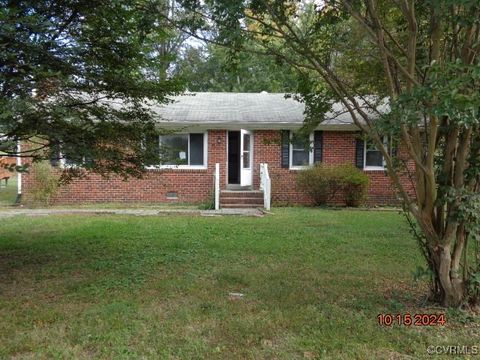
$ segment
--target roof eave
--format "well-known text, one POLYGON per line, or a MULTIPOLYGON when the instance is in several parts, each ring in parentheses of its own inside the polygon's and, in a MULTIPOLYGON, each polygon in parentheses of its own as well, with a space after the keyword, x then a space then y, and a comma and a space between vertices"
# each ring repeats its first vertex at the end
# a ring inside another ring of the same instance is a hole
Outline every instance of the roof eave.
MULTIPOLYGON (((303 123, 279 122, 274 123, 246 122, 243 123, 239 122, 203 122, 200 124, 196 122, 184 122, 162 121, 157 123, 158 128, 175 129, 185 129, 198 131, 213 130, 238 130, 242 129, 255 130, 299 130, 303 125, 303 123)), ((315 130, 336 131, 357 131, 360 129, 354 124, 319 124, 315 130)))

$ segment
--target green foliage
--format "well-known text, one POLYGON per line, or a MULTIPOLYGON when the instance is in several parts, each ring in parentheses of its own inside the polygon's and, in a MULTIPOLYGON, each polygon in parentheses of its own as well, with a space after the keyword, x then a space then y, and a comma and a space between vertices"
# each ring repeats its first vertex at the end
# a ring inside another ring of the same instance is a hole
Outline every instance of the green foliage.
POLYGON ((328 165, 321 163, 310 168, 300 172, 297 176, 297 183, 300 189, 308 193, 314 201, 315 205, 325 205, 328 201, 332 199, 340 192, 344 193, 346 205, 357 207, 365 204, 369 181, 369 177, 360 170, 350 164, 336 165, 328 165))
POLYGON ((335 166, 327 165, 320 163, 309 169, 299 172, 297 176, 297 184, 300 189, 308 193, 313 200, 315 205, 325 205, 340 189, 340 178, 335 166))
POLYGON ((478 320, 473 314, 465 310, 457 308, 448 308, 446 314, 447 319, 451 319, 451 321, 453 321, 457 323, 462 324, 465 326, 467 324, 476 323, 478 320))
POLYGON ((293 92, 297 85, 297 78, 296 73, 293 69, 289 68, 269 57, 256 54, 241 52, 236 53, 232 56, 227 48, 216 45, 210 44, 204 47, 190 47, 185 50, 182 58, 177 61, 174 73, 183 79, 189 91, 234 92, 293 92))
MULTIPOLYGON (((402 2, 361 0, 287 1, 251 0, 232 5, 229 0, 185 0, 186 6, 208 15, 202 29, 207 28, 232 49, 247 48, 252 41, 275 59, 281 59, 302 73, 297 96, 305 101, 308 126, 314 127, 323 120, 348 112, 357 126, 382 150, 389 173, 407 210, 414 216, 422 234, 417 238, 434 276, 434 297, 445 306, 460 305, 468 300, 466 287, 472 274, 477 271, 480 257, 468 245, 471 238, 478 244, 480 216, 478 198, 480 187, 480 36, 480 2, 476 0, 437 0, 402 2), (380 140, 385 133, 407 146, 403 159, 391 156, 380 140), (339 101, 344 105, 330 110, 332 104, 339 101), (409 187, 413 182, 416 194, 411 195, 409 187), (474 266, 469 266, 469 258, 474 258, 474 266), (411 182, 400 181, 402 177, 409 178, 411 182)), ((319 188, 328 187, 328 181, 322 181, 319 188)))
POLYGON ((431 281, 433 275, 431 270, 430 268, 426 268, 422 266, 417 266, 416 269, 412 273, 413 280, 416 282, 418 282, 421 280, 427 279, 427 280, 431 281))
POLYGON ((469 279, 468 290, 470 297, 478 302, 480 299, 480 271, 476 270, 478 271, 472 273, 471 277, 469 279))
POLYGON ((30 193, 31 198, 27 199, 27 203, 30 203, 34 205, 50 205, 51 199, 55 194, 59 187, 59 176, 55 174, 50 165, 47 161, 43 161, 34 164, 31 169, 35 182, 32 187, 30 193))
POLYGON ((386 124, 398 133, 400 125, 419 126, 419 111, 426 118, 433 116, 449 120, 448 126, 444 125, 441 130, 446 131, 454 126, 462 127, 478 127, 480 100, 480 94, 477 90, 480 86, 480 64, 465 65, 458 61, 456 62, 447 62, 441 65, 433 64, 429 69, 429 78, 424 84, 415 87, 412 92, 401 94, 397 100, 391 102, 392 110, 385 119, 390 121, 386 124))
POLYGON ((152 114, 146 106, 146 99, 162 103, 167 102, 167 96, 181 90, 178 80, 166 79, 163 55, 155 50, 159 42, 168 41, 168 31, 162 21, 160 7, 164 2, 160 0, 92 1, 82 0, 14 1, 0 0, 0 132, 8 136, 0 141, 0 150, 13 154, 17 140, 28 140, 38 136, 43 140, 42 144, 25 151, 36 160, 58 156, 58 148, 64 148, 78 157, 94 159, 84 166, 99 173, 114 172, 126 176, 142 174, 145 152, 142 144, 145 134, 156 133, 152 114))
POLYGON ((198 206, 199 209, 204 210, 214 210, 215 208, 215 195, 213 192, 208 198, 208 200, 198 206))
POLYGON ((364 172, 357 168, 353 165, 349 164, 345 164, 340 167, 341 178, 343 185, 343 190, 345 195, 345 199, 347 206, 357 207, 365 204, 367 198, 368 188, 370 181, 368 176, 364 172))

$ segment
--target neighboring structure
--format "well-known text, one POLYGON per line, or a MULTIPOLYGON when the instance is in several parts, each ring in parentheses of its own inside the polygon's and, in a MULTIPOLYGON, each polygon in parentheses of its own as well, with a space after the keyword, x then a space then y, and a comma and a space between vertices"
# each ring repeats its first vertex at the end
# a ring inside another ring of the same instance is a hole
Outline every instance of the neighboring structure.
POLYGON ((0 155, 0 187, 7 185, 9 180, 17 175, 16 173, 9 170, 10 167, 16 165, 17 161, 15 157, 11 157, 3 156, 0 155))
MULTIPOLYGON (((215 192, 215 168, 217 163, 219 172, 217 180, 221 206, 263 206, 264 194, 259 190, 267 185, 265 173, 269 174, 271 186, 271 199, 273 204, 311 204, 311 199, 296 187, 296 173, 317 162, 332 164, 351 163, 364 170, 370 176, 369 205, 380 205, 396 203, 396 196, 384 168, 382 155, 371 144, 363 141, 349 114, 339 106, 334 106, 334 112, 327 117, 310 136, 311 150, 295 140, 291 141, 292 134, 302 126, 304 119, 304 104, 280 94, 256 93, 197 93, 178 96, 172 104, 154 107, 154 111, 159 115, 159 127, 181 129, 178 134, 159 137, 159 143, 175 149, 176 165, 168 164, 148 166, 144 178, 125 181, 119 178, 105 179, 93 174, 61 187, 54 199, 55 203, 123 202, 165 202, 200 203, 213 200, 215 192)), ((23 192, 26 197, 34 182, 32 175, 23 174, 23 192)), ((409 176, 404 176, 401 180, 410 185, 409 176)), ((402 149, 398 149, 398 157, 402 156, 402 149)), ((338 204, 343 199, 335 199, 338 204)))

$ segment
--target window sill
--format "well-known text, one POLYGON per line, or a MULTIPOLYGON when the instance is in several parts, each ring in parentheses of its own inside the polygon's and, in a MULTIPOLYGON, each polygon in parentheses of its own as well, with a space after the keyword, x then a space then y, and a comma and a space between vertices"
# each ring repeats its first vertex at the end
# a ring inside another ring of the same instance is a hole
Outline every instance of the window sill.
POLYGON ((296 171, 300 171, 309 169, 314 165, 309 165, 305 166, 291 166, 290 165, 289 170, 296 171))
POLYGON ((197 165, 162 165, 160 166, 146 166, 145 169, 148 170, 207 170, 209 166, 197 165))
POLYGON ((366 171, 385 171, 385 167, 381 167, 369 166, 365 166, 363 170, 366 171))
POLYGON ((61 165, 57 166, 58 168, 63 169, 82 169, 86 170, 85 166, 84 165, 70 164, 59 164, 61 165))

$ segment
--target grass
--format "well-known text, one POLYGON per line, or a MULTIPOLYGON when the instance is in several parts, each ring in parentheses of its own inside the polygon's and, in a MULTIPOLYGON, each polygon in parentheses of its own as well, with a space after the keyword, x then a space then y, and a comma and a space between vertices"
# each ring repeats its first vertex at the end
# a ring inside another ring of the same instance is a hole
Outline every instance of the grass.
MULTIPOLYGON (((58 205, 54 204, 51 208, 58 209, 125 209, 129 209, 170 210, 194 210, 199 209, 199 205, 192 204, 188 203, 174 203, 176 202, 168 203, 152 203, 130 202, 112 202, 108 203, 83 203, 62 205, 58 205)), ((39 207, 45 208, 45 204, 39 207)))
POLYGON ((426 292, 425 283, 413 283, 412 273, 422 261, 402 217, 393 212, 339 211, 296 208, 274 210, 274 215, 261 218, 170 216, 166 217, 72 216, 37 218, 15 217, 0 225, 0 358, 89 358, 112 359, 150 358, 179 359, 382 359, 428 358, 427 345, 476 345, 480 331, 471 319, 464 324, 448 314, 446 327, 380 327, 377 322, 378 313, 437 313, 441 310, 421 305, 426 292), (229 297, 230 292, 241 292, 245 296, 238 300, 229 297))
POLYGON ((2 186, 0 189, 0 207, 10 206, 14 204, 16 200, 17 194, 17 176, 15 175, 9 179, 7 187, 3 187, 4 182, 2 180, 2 186))

